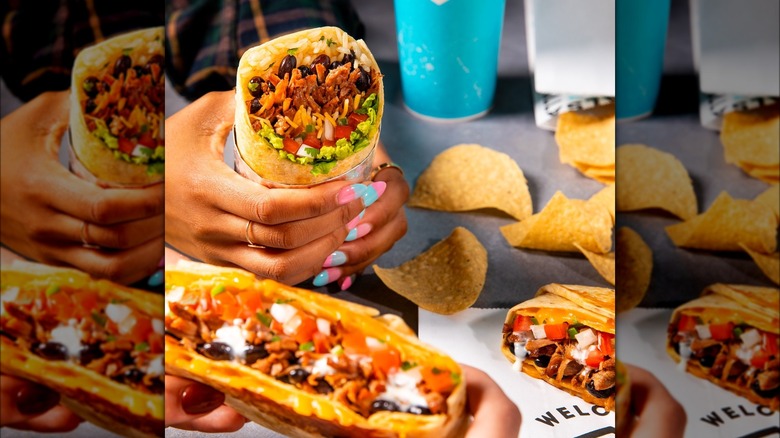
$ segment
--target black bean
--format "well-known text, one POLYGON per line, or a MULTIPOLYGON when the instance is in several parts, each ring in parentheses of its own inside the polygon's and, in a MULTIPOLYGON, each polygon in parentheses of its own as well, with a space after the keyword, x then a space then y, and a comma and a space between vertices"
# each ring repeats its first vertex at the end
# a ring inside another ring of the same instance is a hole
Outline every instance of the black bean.
POLYGON ((151 392, 155 394, 160 394, 164 393, 165 386, 164 381, 162 375, 151 380, 151 385, 152 386, 148 387, 151 392))
POLYGON ((293 69, 296 68, 297 62, 296 58, 293 56, 288 54, 281 62, 279 66, 277 76, 283 79, 286 74, 291 74, 293 69))
POLYGON ((96 104, 94 100, 90 98, 89 100, 88 98, 85 104, 85 113, 89 114, 93 112, 96 108, 96 104))
POLYGON ((126 55, 121 55, 117 60, 114 66, 113 75, 116 79, 122 74, 126 72, 132 65, 132 59, 126 55))
POLYGON ((38 343, 33 346, 33 353, 48 360, 67 360, 68 356, 68 350, 63 344, 55 342, 48 342, 44 343, 38 343))
POLYGON ((318 393, 321 394, 328 394, 334 391, 331 385, 326 381, 324 379, 320 379, 317 384, 316 388, 315 388, 318 393))
POLYGON ((233 356, 233 352, 231 347, 225 343, 217 342, 213 342, 209 343, 205 343, 198 346, 197 349, 199 353, 213 360, 231 360, 233 356))
POLYGON ((250 114, 254 114, 258 112, 262 107, 262 106, 258 98, 254 98, 250 103, 250 114))
POLYGON ((328 56, 324 54, 320 54, 313 60, 311 66, 311 70, 314 71, 314 66, 317 64, 322 64, 327 68, 331 61, 329 57, 328 56))
POLYGON ((328 67, 329 70, 334 70, 341 66, 342 65, 341 63, 337 61, 334 61, 330 63, 328 67))
POLYGON ((298 69, 300 72, 302 78, 304 78, 310 75, 312 72, 310 68, 306 66, 299 66, 298 69))
MULTIPOLYGON (((252 345, 245 350, 245 364, 250 365, 261 359, 263 359, 269 356, 269 354, 266 350, 264 345, 252 345)), ((253 102, 258 100, 256 98, 253 102)))
POLYGON ((349 64, 350 66, 350 71, 352 66, 354 62, 355 58, 354 54, 349 53, 351 54, 345 54, 342 59, 341 62, 342 65, 349 64))
POLYGON ((253 97, 261 97, 263 94, 262 85, 264 81, 261 77, 255 76, 250 79, 248 85, 248 90, 253 97))
POLYGON ((86 345, 82 348, 79 353, 79 358, 81 365, 85 366, 91 362, 104 356, 104 353, 98 343, 86 345))
POLYGON ((610 397, 615 390, 615 386, 613 386, 604 390, 596 390, 594 385, 594 381, 590 380, 586 385, 587 391, 592 395, 597 398, 606 398, 610 397))
POLYGON ((364 92, 370 88, 371 84, 371 79, 369 74, 361 67, 358 67, 360 74, 356 81, 355 85, 359 91, 364 92))
POLYGON ((542 368, 546 368, 549 364, 550 360, 550 356, 540 356, 534 359, 534 361, 535 365, 542 368))
POLYGON ((775 386, 774 388, 770 388, 766 390, 762 390, 760 387, 758 378, 757 380, 756 378, 750 388, 758 395, 763 398, 771 399, 775 397, 780 391, 780 386, 775 386))
POLYGON ((151 67, 153 64, 157 64, 161 69, 164 67, 164 58, 163 56, 159 54, 155 54, 147 63, 145 67, 146 71, 151 74, 151 67))
POLYGON ((400 411, 400 408, 398 404, 394 402, 386 400, 377 399, 371 404, 371 408, 370 412, 373 413, 380 411, 400 411))
POLYGON ((699 358, 699 362, 703 367, 707 368, 711 368, 713 365, 715 361, 716 356, 712 355, 705 355, 699 358))
POLYGON ((408 411, 408 413, 415 415, 431 415, 432 413, 430 409, 426 407, 420 406, 411 406, 408 411))
POLYGON ((141 381, 145 374, 136 368, 131 368, 127 370, 122 374, 123 381, 130 382, 136 383, 141 381))
POLYGON ((295 368, 290 371, 288 376, 290 383, 296 384, 300 384, 308 378, 310 374, 309 372, 302 368, 295 368))
POLYGON ((82 85, 85 92, 88 97, 92 98, 96 97, 99 91, 98 88, 99 80, 94 76, 90 76, 85 79, 82 85))

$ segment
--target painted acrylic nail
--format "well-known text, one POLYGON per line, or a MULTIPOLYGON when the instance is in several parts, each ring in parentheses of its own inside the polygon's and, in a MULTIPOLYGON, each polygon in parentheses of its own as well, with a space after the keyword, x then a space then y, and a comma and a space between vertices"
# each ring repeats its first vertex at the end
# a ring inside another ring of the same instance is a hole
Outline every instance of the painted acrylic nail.
POLYGON ((352 185, 342 188, 339 192, 337 196, 337 201, 339 205, 344 205, 358 198, 362 198, 365 194, 369 186, 361 184, 352 184, 352 185))
POLYGON ((59 394, 40 385, 30 383, 21 387, 16 394, 16 405, 18 410, 21 414, 31 416, 41 414, 53 408, 59 403, 60 399, 59 394))
POLYGON ((372 227, 370 224, 367 224, 359 224, 356 228, 351 229, 345 241, 350 242, 365 236, 371 231, 372 227))
POLYGON ((323 265, 324 268, 334 267, 342 265, 346 263, 347 259, 346 254, 341 251, 335 251, 327 257, 323 265))
POLYGON ((387 184, 383 181, 377 181, 368 186, 366 192, 362 196, 364 207, 368 207, 374 203, 384 192, 387 184))
POLYGON ((355 280, 356 276, 353 273, 353 275, 340 279, 338 282, 341 291, 345 291, 351 287, 355 280))
POLYGON ((183 411, 190 415, 196 415, 210 412, 218 408, 224 403, 224 394, 200 383, 193 383, 185 388, 182 392, 181 399, 181 406, 183 411))
POLYGON ((320 287, 333 282, 337 280, 341 275, 341 269, 337 268, 329 268, 322 271, 316 275, 313 281, 313 285, 316 287, 320 287))
POLYGON ((351 229, 356 227, 365 214, 365 210, 366 209, 362 210, 360 214, 353 219, 347 224, 347 228, 351 230, 351 229))
POLYGON ((162 285, 164 281, 164 271, 162 270, 158 270, 148 279, 147 284, 152 287, 156 287, 162 285))

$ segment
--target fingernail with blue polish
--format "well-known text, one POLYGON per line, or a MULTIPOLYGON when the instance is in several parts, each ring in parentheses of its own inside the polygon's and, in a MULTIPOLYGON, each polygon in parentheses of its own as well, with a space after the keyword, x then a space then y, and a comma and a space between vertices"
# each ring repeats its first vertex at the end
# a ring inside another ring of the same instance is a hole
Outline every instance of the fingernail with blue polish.
POLYGON ((360 238, 366 235, 370 232, 372 228, 370 224, 361 224, 356 227, 350 230, 348 235, 345 241, 350 242, 360 238))
POLYGON ((351 276, 346 277, 339 280, 338 282, 341 291, 344 291, 350 288, 354 282, 356 277, 355 275, 351 275, 351 276))
POLYGON ((369 186, 362 184, 352 184, 352 185, 342 188, 339 192, 337 196, 337 201, 339 205, 344 205, 358 198, 362 198, 366 193, 369 186))
POLYGON ((340 251, 336 251, 329 255, 326 259, 323 265, 324 268, 339 266, 345 264, 347 260, 346 254, 340 251))
POLYGON ((157 270, 153 275, 148 278, 147 284, 152 287, 156 287, 162 285, 164 280, 164 271, 162 270, 157 270))
POLYGON ((320 287, 330 283, 337 280, 341 275, 341 269, 337 268, 329 268, 322 271, 316 275, 313 281, 313 285, 316 287, 320 287))
POLYGON ((365 210, 362 210, 361 213, 347 224, 347 228, 351 230, 351 229, 356 227, 365 214, 365 210))
POLYGON ((362 196, 364 207, 368 207, 374 203, 384 192, 387 184, 383 181, 377 181, 368 186, 366 192, 362 196))

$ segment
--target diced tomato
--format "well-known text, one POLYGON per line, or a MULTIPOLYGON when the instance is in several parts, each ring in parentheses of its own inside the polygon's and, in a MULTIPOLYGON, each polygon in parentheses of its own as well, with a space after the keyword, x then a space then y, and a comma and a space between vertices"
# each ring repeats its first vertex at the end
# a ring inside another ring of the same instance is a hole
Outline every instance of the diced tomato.
POLYGON ((301 323, 298 327, 294 335, 296 341, 301 344, 312 341, 313 334, 318 331, 315 319, 309 316, 301 315, 301 323))
POLYGON ((76 310, 69 294, 63 291, 59 291, 47 297, 49 308, 53 309, 59 321, 66 321, 73 317, 76 310))
POLYGON ((594 368, 598 368, 600 364, 604 359, 604 355, 599 349, 593 349, 589 354, 585 361, 587 366, 594 368))
POLYGON ((349 139, 351 133, 353 132, 354 128, 348 125, 340 125, 335 127, 334 132, 334 137, 336 140, 344 138, 345 139, 349 139))
POLYGON ((157 143, 155 139, 152 137, 151 133, 147 131, 147 132, 142 134, 139 138, 137 142, 142 145, 151 148, 155 148, 157 143))
POLYGON ((375 369, 381 370, 386 376, 391 370, 400 368, 401 362, 400 352, 394 347, 384 343, 380 348, 374 349, 371 353, 372 361, 374 365, 375 369))
POLYGON ((130 338, 136 342, 148 342, 151 334, 154 333, 152 324, 150 318, 141 317, 137 317, 136 323, 130 333, 130 338))
POLYGON ((328 140, 323 138, 322 141, 322 146, 335 146, 336 142, 335 140, 328 140))
POLYGON ((131 140, 124 138, 120 137, 118 140, 118 149, 122 152, 129 154, 133 154, 132 153, 135 147, 135 145, 131 140))
POLYGON ((433 391, 441 393, 449 392, 454 386, 454 382, 451 374, 452 373, 446 370, 434 367, 424 367, 421 372, 426 385, 433 391))
POLYGON ((513 331, 518 332, 526 331, 530 330, 530 326, 532 325, 531 316, 517 315, 514 322, 513 327, 513 331))
POLYGON ((342 345, 346 353, 350 354, 367 355, 369 354, 369 350, 366 343, 366 337, 362 334, 353 332, 351 333, 344 333, 342 340, 342 345))
POLYGON ((202 311, 208 311, 213 308, 212 299, 210 291, 203 289, 200 294, 200 307, 202 311))
POLYGON ((284 150, 292 154, 296 154, 300 146, 296 141, 286 136, 283 140, 283 146, 284 150))
POLYGON ((162 334, 156 333, 152 333, 149 337, 149 341, 148 341, 150 348, 150 353, 162 353, 164 350, 164 339, 162 334))
POLYGON ((308 134, 307 134, 303 141, 303 144, 318 149, 322 148, 322 144, 318 138, 317 139, 316 133, 310 133, 308 134))
POLYGON ((259 311, 263 311, 262 299, 259 293, 252 291, 245 291, 247 292, 242 292, 236 295, 236 299, 240 308, 239 317, 245 319, 252 317, 259 311))
POLYGON ((769 354, 764 351, 759 351, 755 353, 751 359, 751 366, 761 370, 769 359, 769 354))
POLYGON ((711 335, 713 340, 720 341, 727 340, 733 337, 734 324, 731 322, 726 322, 728 323, 712 324, 709 325, 711 335))
POLYGON ((568 338, 568 323, 564 322, 559 324, 545 324, 544 327, 545 333, 547 337, 552 340, 556 340, 568 338))
POLYGON ((99 296, 97 292, 84 290, 73 293, 72 298, 73 304, 74 302, 78 313, 82 318, 89 316, 96 307, 98 302, 99 296))
POLYGON ((686 332, 695 331, 696 321, 695 317, 688 315, 682 315, 678 322, 678 332, 686 332))
POLYGON ((315 353, 321 354, 329 352, 332 347, 327 336, 317 331, 313 334, 312 339, 315 349, 315 353))
POLYGON ((770 355, 777 355, 780 349, 780 345, 778 345, 778 335, 771 333, 764 333, 764 344, 763 346, 765 351, 770 355))
POLYGON ((358 124, 368 119, 368 115, 364 114, 357 114, 353 112, 348 117, 348 125, 352 127, 354 129, 356 129, 358 124))
POLYGON ((274 319, 273 318, 270 328, 274 333, 280 334, 284 332, 284 330, 283 325, 274 319))
POLYGON ((231 321, 238 317, 242 309, 239 305, 235 297, 232 293, 226 291, 217 294, 213 297, 214 309, 216 313, 220 315, 221 319, 227 321, 231 321))
POLYGON ((604 355, 610 355, 610 356, 614 354, 614 350, 613 345, 615 335, 609 333, 599 332, 600 340, 600 344, 599 348, 604 355))

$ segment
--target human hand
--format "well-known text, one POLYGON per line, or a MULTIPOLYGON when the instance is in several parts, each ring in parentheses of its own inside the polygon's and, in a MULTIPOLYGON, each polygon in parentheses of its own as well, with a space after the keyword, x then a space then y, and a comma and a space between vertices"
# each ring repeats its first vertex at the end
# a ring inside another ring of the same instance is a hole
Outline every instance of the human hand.
POLYGON ((496 438, 511 437, 518 437, 522 420, 520 412, 516 405, 510 400, 496 383, 484 372, 473 367, 460 364, 465 372, 468 411, 474 418, 465 437, 469 438, 492 437, 496 438))
POLYGON ((45 387, 26 380, 7 375, 0 375, 0 427, 8 427, 39 432, 66 432, 75 429, 82 420, 64 406, 59 405, 60 395, 45 387))
POLYGON ((139 280, 153 273, 163 252, 163 188, 159 185, 141 189, 105 189, 77 177, 59 163, 58 154, 61 140, 68 125, 68 92, 50 92, 41 95, 0 120, 1 167, 2 243, 24 256, 47 264, 72 266, 94 276, 128 284, 139 280), (100 249, 84 248, 82 239, 93 245, 98 245, 100 249))
POLYGON ((672 396, 661 382, 656 377, 646 370, 629 364, 625 364, 630 383, 630 404, 634 419, 630 434, 631 438, 657 437, 661 436, 670 438, 683 437, 687 420, 685 411, 681 404, 672 396))
MULTIPOLYGON (((356 239, 346 242, 326 259, 322 270, 314 279, 314 286, 322 286, 337 280, 341 290, 346 290, 353 284, 356 274, 361 272, 383 254, 391 249, 394 244, 405 235, 407 228, 407 220, 403 206, 409 197, 409 186, 400 170, 394 167, 387 167, 376 174, 374 181, 385 183, 384 195, 366 210, 364 216, 357 224, 354 232, 356 239)), ((375 165, 391 161, 380 142, 376 149, 374 162, 375 165)))
POLYGON ((183 429, 214 433, 223 432, 232 432, 241 429, 247 420, 231 408, 224 404, 225 398, 224 394, 206 385, 183 378, 165 375, 165 425, 183 429))
POLYGON ((357 217, 364 207, 383 194, 385 182, 375 183, 371 186, 341 182, 326 183, 305 189, 267 188, 239 175, 224 162, 223 156, 225 143, 234 121, 234 93, 230 91, 210 93, 190 105, 166 121, 167 141, 166 228, 166 240, 181 252, 208 263, 241 267, 264 277, 290 284, 297 284, 317 274, 326 258, 344 242, 350 230, 347 225, 357 217), (249 248, 248 239, 266 248, 249 248))

